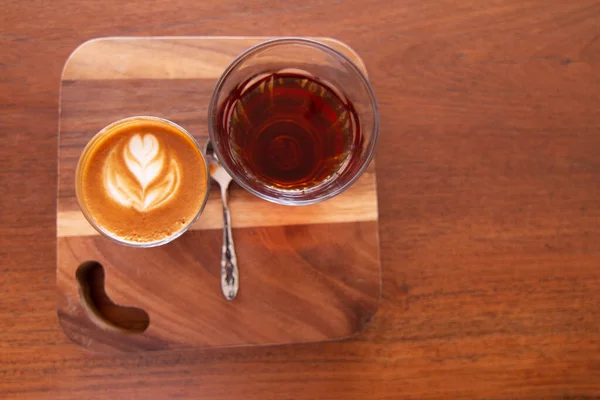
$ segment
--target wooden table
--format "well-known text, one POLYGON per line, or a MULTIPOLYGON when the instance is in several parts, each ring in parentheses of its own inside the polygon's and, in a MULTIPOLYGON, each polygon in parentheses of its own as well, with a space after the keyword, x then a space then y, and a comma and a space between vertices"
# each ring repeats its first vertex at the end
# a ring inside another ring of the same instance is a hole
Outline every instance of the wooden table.
POLYGON ((326 2, 315 0, 285 4, 275 0, 167 1, 90 1, 58 0, 50 2, 3 2, 0 15, 0 225, 0 398, 213 399, 388 399, 468 398, 487 399, 521 398, 590 399, 600 397, 600 42, 600 4, 596 1, 523 0, 405 1, 374 0, 326 2), (381 109, 381 135, 377 159, 384 292, 376 319, 367 331, 350 340, 331 343, 256 348, 112 356, 90 355, 69 342, 58 327, 55 312, 55 218, 57 105, 60 71, 69 53, 85 39, 110 35, 285 35, 332 36, 347 42, 364 57, 381 109))

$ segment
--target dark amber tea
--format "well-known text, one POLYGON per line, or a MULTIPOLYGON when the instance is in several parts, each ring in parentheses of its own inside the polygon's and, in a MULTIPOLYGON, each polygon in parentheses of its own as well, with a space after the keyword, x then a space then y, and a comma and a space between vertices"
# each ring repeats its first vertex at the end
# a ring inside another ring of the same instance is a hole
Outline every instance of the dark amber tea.
POLYGON ((279 38, 260 43, 240 54, 225 70, 215 85, 208 112, 208 124, 211 144, 219 161, 237 184, 260 198, 279 204, 298 206, 313 204, 337 196, 357 181, 367 168, 373 156, 379 132, 379 118, 376 101, 360 58, 346 47, 344 54, 321 42, 300 38, 279 38))
POLYGON ((254 77, 241 83, 228 95, 219 112, 220 129, 224 129, 223 136, 229 138, 225 145, 228 151, 235 155, 240 167, 260 181, 270 186, 289 190, 313 187, 333 176, 345 162, 350 162, 353 149, 359 147, 361 134, 357 115, 352 104, 331 86, 311 75, 297 72, 280 72, 254 77))

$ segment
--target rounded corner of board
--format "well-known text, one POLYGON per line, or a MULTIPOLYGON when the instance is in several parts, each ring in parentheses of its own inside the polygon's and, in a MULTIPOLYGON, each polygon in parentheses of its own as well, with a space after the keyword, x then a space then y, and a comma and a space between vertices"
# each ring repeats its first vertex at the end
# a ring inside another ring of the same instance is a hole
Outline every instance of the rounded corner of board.
POLYGON ((348 44, 338 39, 331 37, 321 37, 316 40, 323 41, 333 47, 352 60, 366 77, 368 78, 368 72, 364 61, 357 51, 348 44))
POLYGON ((70 80, 72 77, 73 68, 73 64, 78 61, 81 53, 86 54, 92 48, 99 43, 116 39, 115 37, 100 37, 89 39, 81 43, 76 47, 73 50, 69 55, 64 63, 61 75, 61 81, 70 80))

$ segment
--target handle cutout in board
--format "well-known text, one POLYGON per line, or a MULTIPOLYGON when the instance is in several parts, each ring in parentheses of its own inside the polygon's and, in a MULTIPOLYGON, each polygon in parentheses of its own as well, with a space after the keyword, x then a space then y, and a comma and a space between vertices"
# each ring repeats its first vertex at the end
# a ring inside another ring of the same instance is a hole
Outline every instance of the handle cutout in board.
POLYGON ((99 263, 95 261, 86 261, 79 266, 76 273, 76 278, 81 302, 88 315, 93 322, 105 329, 111 330, 115 330, 128 333, 143 333, 148 327, 150 322, 148 313, 142 309, 134 307, 121 306, 113 302, 106 293, 104 285, 105 283, 105 275, 103 266, 99 263))

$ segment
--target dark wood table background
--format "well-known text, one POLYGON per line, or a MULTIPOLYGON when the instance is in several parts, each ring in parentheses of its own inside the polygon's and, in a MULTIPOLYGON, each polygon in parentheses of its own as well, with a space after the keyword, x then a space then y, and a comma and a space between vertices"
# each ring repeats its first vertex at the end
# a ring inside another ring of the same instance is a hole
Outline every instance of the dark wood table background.
POLYGON ((0 3, 0 206, 0 398, 30 398, 139 399, 162 398, 219 399, 271 399, 522 398, 588 399, 600 397, 600 5, 598 1, 475 0, 333 1, 309 0, 285 4, 278 0, 144 1, 4 1, 0 3), (58 327, 55 311, 55 208, 58 87, 62 67, 71 50, 89 38, 111 35, 296 35, 337 37, 354 47, 365 60, 381 109, 381 137, 377 154, 381 245, 384 282, 379 312, 369 329, 351 340, 332 343, 115 356, 92 355, 69 343, 58 327))

